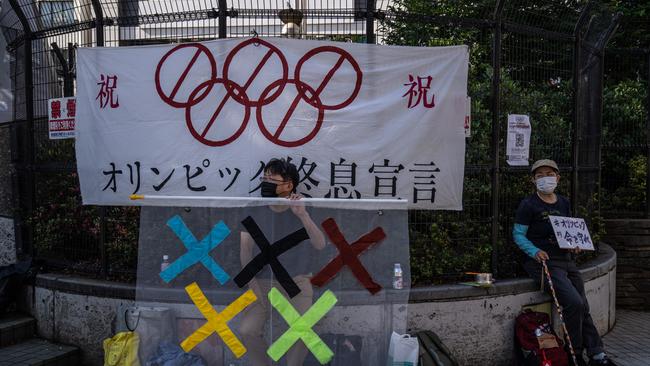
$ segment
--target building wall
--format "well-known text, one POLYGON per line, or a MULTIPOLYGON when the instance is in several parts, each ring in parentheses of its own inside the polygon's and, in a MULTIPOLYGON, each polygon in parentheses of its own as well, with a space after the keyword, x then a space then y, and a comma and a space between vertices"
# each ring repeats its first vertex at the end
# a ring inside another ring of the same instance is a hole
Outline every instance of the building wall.
POLYGON ((15 240, 13 221, 11 218, 13 216, 12 203, 12 193, 11 178, 12 170, 11 166, 10 137, 10 128, 0 127, 0 267, 15 263, 16 259, 15 240))
POLYGON ((13 219, 0 216, 0 267, 6 266, 15 263, 16 261, 15 238, 14 234, 13 219))
POLYGON ((622 219, 620 220, 606 220, 606 239, 617 252, 618 260, 617 302, 621 307, 638 310, 650 310, 650 220, 638 220, 622 219))

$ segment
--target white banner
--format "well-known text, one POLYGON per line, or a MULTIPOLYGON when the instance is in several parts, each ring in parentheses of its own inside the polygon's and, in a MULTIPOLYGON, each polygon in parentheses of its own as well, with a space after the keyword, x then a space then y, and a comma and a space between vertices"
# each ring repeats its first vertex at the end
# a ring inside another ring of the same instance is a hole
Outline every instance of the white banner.
POLYGON ((263 164, 274 157, 289 158, 298 167, 301 179, 298 191, 308 197, 406 199, 412 208, 461 210, 462 206, 465 144, 464 127, 467 88, 468 50, 466 46, 429 48, 386 46, 299 40, 254 38, 142 47, 80 48, 77 57, 78 92, 77 161, 84 204, 128 205, 130 194, 174 196, 203 196, 236 197, 259 196, 259 178, 263 173, 263 164))

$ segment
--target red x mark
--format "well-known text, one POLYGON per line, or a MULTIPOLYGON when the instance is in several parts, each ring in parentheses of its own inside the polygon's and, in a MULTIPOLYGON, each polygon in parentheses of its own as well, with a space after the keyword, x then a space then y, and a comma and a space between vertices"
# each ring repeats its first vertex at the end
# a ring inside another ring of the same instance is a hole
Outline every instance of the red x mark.
POLYGON ((373 295, 381 290, 381 286, 374 282, 372 278, 358 258, 359 255, 371 246, 384 239, 386 236, 382 228, 378 227, 363 236, 350 245, 346 240, 333 218, 327 218, 321 225, 330 239, 338 249, 339 255, 331 261, 317 274, 311 279, 311 283, 316 286, 321 287, 335 276, 342 269, 344 265, 348 266, 358 281, 362 283, 367 290, 373 295))

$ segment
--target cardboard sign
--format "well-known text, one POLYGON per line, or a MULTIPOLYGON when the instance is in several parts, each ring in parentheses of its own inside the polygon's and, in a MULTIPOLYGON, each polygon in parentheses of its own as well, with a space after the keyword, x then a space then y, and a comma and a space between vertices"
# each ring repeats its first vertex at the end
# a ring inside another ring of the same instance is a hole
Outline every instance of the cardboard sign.
POLYGON ((549 215, 549 219, 553 227, 554 232, 560 248, 569 249, 579 248, 583 250, 594 250, 593 243, 585 221, 581 218, 577 218, 557 216, 553 216, 549 215))

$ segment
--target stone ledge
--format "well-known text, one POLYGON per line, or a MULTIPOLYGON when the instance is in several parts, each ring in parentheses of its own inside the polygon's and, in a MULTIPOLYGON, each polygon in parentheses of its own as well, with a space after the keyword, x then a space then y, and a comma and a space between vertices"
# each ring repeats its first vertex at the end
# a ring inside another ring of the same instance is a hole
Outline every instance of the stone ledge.
POLYGON ((38 274, 35 282, 35 286, 74 294, 132 300, 135 299, 135 294, 136 290, 134 284, 88 279, 74 276, 55 274, 38 274))
MULTIPOLYGON (((412 303, 454 299, 460 300, 469 298, 492 297, 499 295, 508 295, 526 292, 533 292, 538 290, 539 284, 535 281, 529 278, 521 278, 498 281, 491 288, 480 288, 462 285, 447 285, 418 288, 412 288, 410 294, 410 302, 412 303)), ((584 281, 588 281, 606 274, 616 265, 616 252, 608 245, 604 243, 600 243, 599 248, 599 256, 593 260, 580 267, 580 271, 584 281)))
MULTIPOLYGON (((509 295, 537 291, 538 287, 537 283, 531 279, 513 279, 498 281, 491 288, 480 288, 458 284, 411 288, 409 302, 414 303, 456 299, 460 300, 470 298, 492 297, 496 295, 509 295)), ((53 274, 39 274, 36 279, 36 286, 49 289, 75 294, 131 300, 135 299, 135 285, 131 284, 89 279, 65 275, 53 274)), ((580 270, 584 280, 588 281, 606 274, 616 265, 616 253, 608 244, 600 243, 598 257, 582 266, 580 270)))

